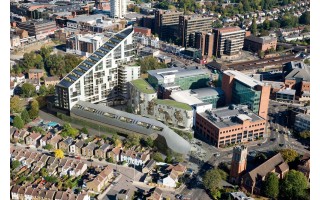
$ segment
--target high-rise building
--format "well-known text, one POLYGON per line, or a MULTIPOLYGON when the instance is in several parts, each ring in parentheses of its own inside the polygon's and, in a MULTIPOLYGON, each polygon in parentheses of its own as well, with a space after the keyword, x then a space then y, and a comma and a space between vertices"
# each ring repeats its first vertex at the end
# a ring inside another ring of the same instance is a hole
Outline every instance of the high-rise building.
MULTIPOLYGON (((82 62, 63 78, 56 86, 56 95, 57 97, 55 105, 61 109, 69 110, 80 100, 95 103, 106 100, 108 101, 121 96, 126 96, 126 94, 122 94, 122 84, 126 84, 128 83, 119 81, 119 79, 126 70, 119 69, 119 66, 129 62, 135 51, 132 37, 134 28, 130 27, 114 35, 88 58, 82 62)), ((126 75, 131 77, 131 73, 126 75)), ((131 71, 133 74, 138 72, 131 71)))
POLYGON ((182 46, 187 47, 193 47, 194 45, 194 36, 195 32, 202 31, 206 32, 211 31, 212 23, 212 18, 208 17, 198 16, 179 16, 179 38, 180 36, 182 46))
POLYGON ((221 57, 222 55, 226 55, 230 56, 233 55, 238 54, 243 47, 245 34, 245 31, 238 27, 224 27, 226 28, 213 29, 214 36, 214 40, 213 55, 217 57, 221 57))
POLYGON ((212 56, 213 50, 213 43, 214 39, 213 34, 208 32, 209 33, 199 31, 195 33, 195 41, 194 48, 201 49, 202 58, 204 56, 208 57, 212 56))
POLYGON ((243 144, 242 146, 237 146, 233 148, 233 153, 231 165, 230 174, 230 182, 235 183, 239 183, 240 179, 240 177, 246 169, 247 161, 247 153, 248 155, 247 146, 246 148, 243 144))
POLYGON ((222 76, 222 90, 224 91, 226 100, 226 104, 244 104, 248 106, 252 111, 265 119, 267 118, 268 109, 271 86, 265 84, 260 81, 254 79, 238 71, 232 70, 225 70, 222 76))
POLYGON ((127 5, 126 0, 110 0, 110 17, 113 18, 120 18, 120 19, 124 18, 124 16, 127 12, 127 5))
POLYGON ((166 39, 173 38, 178 34, 179 16, 184 14, 182 13, 184 12, 165 10, 161 10, 159 9, 155 11, 155 23, 154 30, 155 28, 155 33, 158 34, 160 39, 166 39))

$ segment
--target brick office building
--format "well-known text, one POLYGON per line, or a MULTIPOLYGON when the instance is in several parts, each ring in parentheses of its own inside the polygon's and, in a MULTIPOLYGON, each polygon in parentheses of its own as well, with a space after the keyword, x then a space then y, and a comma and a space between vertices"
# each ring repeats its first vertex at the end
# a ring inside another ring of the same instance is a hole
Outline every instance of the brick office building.
POLYGON ((249 51, 251 51, 257 53, 261 51, 263 51, 263 52, 267 50, 272 49, 276 50, 277 42, 277 38, 267 36, 265 37, 257 37, 252 35, 244 38, 244 45, 243 49, 249 51))
POLYGON ((228 145, 245 142, 252 141, 264 136, 265 132, 265 128, 266 120, 252 112, 252 111, 248 109, 248 106, 242 105, 231 105, 228 107, 219 108, 217 109, 207 110, 204 112, 200 112, 196 114, 196 132, 199 136, 208 141, 218 148, 228 145))

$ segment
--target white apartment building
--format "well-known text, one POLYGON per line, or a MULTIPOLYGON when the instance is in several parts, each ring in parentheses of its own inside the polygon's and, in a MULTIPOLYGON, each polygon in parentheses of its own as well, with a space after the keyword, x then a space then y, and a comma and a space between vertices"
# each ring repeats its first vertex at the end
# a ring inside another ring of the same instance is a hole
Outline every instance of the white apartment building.
POLYGON ((135 80, 140 78, 140 66, 134 65, 123 65, 118 68, 118 79, 120 95, 124 98, 127 99, 129 98, 129 93, 128 89, 129 85, 128 85, 130 81, 135 80))
POLYGON ((113 18, 120 18, 120 19, 124 18, 124 16, 127 12, 127 4, 126 0, 110 0, 110 17, 113 18))
POLYGON ((135 50, 132 39, 133 31, 133 27, 129 27, 113 36, 90 56, 76 67, 59 82, 56 86, 56 98, 55 106, 61 109, 70 110, 79 100, 95 103, 107 100, 111 100, 122 94, 120 89, 122 84, 128 84, 124 82, 120 82, 118 78, 119 74, 119 66, 130 61, 134 54, 135 50))
POLYGON ((73 53, 78 55, 83 56, 89 57, 92 53, 102 46, 103 42, 103 37, 98 35, 87 34, 81 35, 83 34, 78 34, 68 39, 66 43, 66 52, 69 53, 73 53))

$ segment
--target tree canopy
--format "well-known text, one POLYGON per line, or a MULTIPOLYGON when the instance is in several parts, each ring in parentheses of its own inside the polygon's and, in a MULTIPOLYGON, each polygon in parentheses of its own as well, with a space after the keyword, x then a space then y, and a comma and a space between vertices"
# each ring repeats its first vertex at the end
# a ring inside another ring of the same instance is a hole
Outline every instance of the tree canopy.
POLYGON ((19 129, 22 129, 24 126, 24 122, 21 118, 20 116, 15 116, 13 122, 13 126, 19 129))
POLYGON ((204 176, 203 179, 203 183, 205 188, 211 192, 209 193, 213 196, 212 197, 216 199, 220 197, 221 194, 220 193, 219 189, 220 189, 219 185, 222 179, 224 178, 221 176, 224 176, 223 173, 227 174, 225 172, 219 169, 212 169, 208 171, 207 171, 204 176))
POLYGON ((140 136, 136 134, 129 134, 127 138, 126 137, 126 141, 125 143, 126 147, 130 147, 139 145, 140 143, 140 136))
POLYGON ((280 152, 285 161, 289 163, 289 162, 293 162, 299 155, 295 150, 291 149, 284 149, 280 150, 280 152))
POLYGON ((163 162, 163 159, 161 153, 157 152, 153 154, 152 157, 155 161, 159 162, 163 162))
POLYGON ((276 199, 278 197, 279 191, 279 180, 277 176, 274 173, 270 172, 269 172, 266 177, 264 182, 263 183, 263 194, 268 197, 271 198, 276 199))
POLYGON ((280 195, 281 199, 294 200, 301 198, 306 194, 306 191, 308 187, 308 181, 304 174, 298 171, 294 170, 290 170, 285 176, 283 180, 280 183, 280 195))
POLYGON ((29 115, 31 119, 36 119, 39 115, 39 104, 37 100, 33 100, 30 105, 29 115))
POLYGON ((27 98, 32 97, 36 95, 36 90, 35 86, 31 85, 33 84, 28 83, 24 83, 21 88, 22 90, 22 96, 27 98))
POLYGON ((57 149, 53 152, 55 153, 55 157, 60 159, 64 158, 64 153, 61 149, 57 149))
POLYGON ((156 58, 155 58, 151 56, 148 56, 144 58, 139 60, 138 63, 141 67, 141 71, 142 73, 146 73, 148 70, 152 70, 162 68, 166 68, 166 65, 162 63, 159 63, 156 58))
POLYGON ((30 118, 28 111, 25 109, 24 109, 21 114, 21 118, 24 122, 25 123, 29 123, 31 121, 30 118))
POLYGON ((310 25, 310 12, 308 11, 304 12, 299 18, 299 23, 302 24, 306 25, 310 25))
POLYGON ((18 96, 15 96, 11 98, 10 101, 10 111, 13 112, 19 113, 22 112, 23 108, 23 103, 18 96))
POLYGON ((74 138, 79 134, 79 130, 75 128, 73 128, 69 123, 65 123, 67 124, 64 124, 63 129, 61 133, 61 136, 65 138, 67 137, 71 137, 74 138))
POLYGON ((310 131, 309 130, 305 130, 299 133, 300 137, 305 139, 310 138, 310 131))

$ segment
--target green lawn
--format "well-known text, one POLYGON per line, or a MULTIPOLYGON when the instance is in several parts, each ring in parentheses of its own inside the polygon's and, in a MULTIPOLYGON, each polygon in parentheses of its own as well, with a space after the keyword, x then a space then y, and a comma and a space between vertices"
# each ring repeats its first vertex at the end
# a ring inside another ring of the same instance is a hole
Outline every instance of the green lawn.
POLYGON ((157 104, 166 105, 179 108, 186 110, 192 110, 191 106, 187 105, 189 104, 182 103, 172 100, 164 99, 166 100, 158 99, 156 101, 157 104))
POLYGON ((139 90, 143 93, 152 94, 157 92, 143 79, 136 79, 138 80, 134 80, 130 82, 139 90))

